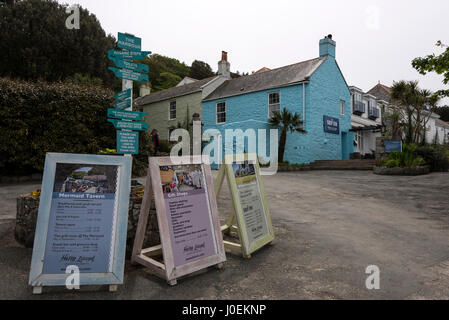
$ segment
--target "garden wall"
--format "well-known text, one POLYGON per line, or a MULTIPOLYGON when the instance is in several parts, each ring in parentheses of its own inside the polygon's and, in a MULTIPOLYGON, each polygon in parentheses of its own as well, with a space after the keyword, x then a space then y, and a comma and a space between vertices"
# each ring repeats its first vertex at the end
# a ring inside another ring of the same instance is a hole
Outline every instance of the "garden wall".
MULTIPOLYGON (((23 195, 17 198, 17 211, 15 233, 15 238, 19 243, 28 248, 32 248, 33 246, 39 206, 39 198, 28 195, 23 195)), ((131 194, 129 206, 127 241, 127 248, 126 252, 127 258, 131 258, 132 249, 135 235, 137 228, 138 220, 142 201, 142 197, 137 195, 138 188, 133 187, 131 194)), ((150 214, 148 221, 144 243, 144 247, 149 247, 160 244, 160 239, 155 204, 153 200, 150 207, 150 214)))

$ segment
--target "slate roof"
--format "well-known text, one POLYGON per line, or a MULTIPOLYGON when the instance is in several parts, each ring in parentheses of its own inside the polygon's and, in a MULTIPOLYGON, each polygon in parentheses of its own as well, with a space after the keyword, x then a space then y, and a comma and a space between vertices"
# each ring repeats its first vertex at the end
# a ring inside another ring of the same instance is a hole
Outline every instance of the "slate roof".
POLYGON ((367 93, 372 95, 376 97, 377 99, 387 101, 385 102, 391 103, 390 88, 380 83, 378 84, 370 90, 367 93))
POLYGON ((192 83, 186 84, 178 87, 174 87, 156 92, 150 94, 139 98, 135 100, 135 104, 139 106, 144 105, 177 97, 189 94, 196 92, 201 92, 202 87, 218 76, 214 76, 208 78, 196 81, 192 83))
POLYGON ((208 96, 203 100, 205 101, 219 99, 248 93, 291 85, 309 80, 309 78, 313 73, 325 60, 325 59, 320 58, 313 59, 271 70, 237 78, 226 81, 208 96))

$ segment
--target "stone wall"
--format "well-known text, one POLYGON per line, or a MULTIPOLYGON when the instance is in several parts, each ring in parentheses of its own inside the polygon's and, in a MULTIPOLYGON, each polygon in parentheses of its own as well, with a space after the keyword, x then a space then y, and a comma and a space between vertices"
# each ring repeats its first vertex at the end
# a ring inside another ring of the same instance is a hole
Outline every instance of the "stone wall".
POLYGON ((33 174, 24 176, 0 176, 0 183, 11 184, 21 183, 26 182, 41 182, 43 177, 41 173, 37 173, 33 174))
MULTIPOLYGON (((30 195, 23 195, 17 198, 17 213, 15 231, 15 238, 19 243, 28 248, 32 248, 34 241, 35 231, 38 213, 39 199, 30 195)), ((136 191, 142 187, 133 187, 131 194, 129 206, 127 242, 127 258, 130 258, 132 251, 133 244, 138 222, 142 200, 142 197, 136 196, 136 191)), ((156 213, 155 204, 153 200, 150 207, 150 214, 145 236, 144 247, 149 247, 160 244, 160 238, 156 213)))
POLYGON ((381 175, 387 175, 408 176, 413 176, 429 174, 430 172, 430 167, 428 166, 419 166, 421 167, 403 168, 394 168, 378 167, 374 167, 374 174, 381 175))

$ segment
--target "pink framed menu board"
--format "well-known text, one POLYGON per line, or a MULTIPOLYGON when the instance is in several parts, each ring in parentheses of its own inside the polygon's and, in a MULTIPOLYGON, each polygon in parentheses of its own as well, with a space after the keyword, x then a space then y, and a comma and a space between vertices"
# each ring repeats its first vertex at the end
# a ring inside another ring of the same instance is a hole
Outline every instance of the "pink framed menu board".
POLYGON ((147 266, 153 273, 165 279, 172 285, 176 284, 177 279, 183 276, 214 265, 220 267, 226 259, 210 167, 203 157, 180 157, 175 164, 170 157, 165 158, 150 158, 144 197, 139 218, 139 222, 133 249, 133 262, 147 266), (142 248, 153 193, 156 208, 161 244, 151 248, 142 248))

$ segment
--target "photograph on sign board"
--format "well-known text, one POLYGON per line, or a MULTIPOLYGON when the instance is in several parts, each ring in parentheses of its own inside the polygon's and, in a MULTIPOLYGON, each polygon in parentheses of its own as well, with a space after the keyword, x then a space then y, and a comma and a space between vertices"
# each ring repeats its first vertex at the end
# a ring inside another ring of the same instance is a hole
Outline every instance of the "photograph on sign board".
POLYGON ((256 181, 257 179, 255 175, 255 168, 253 164, 246 161, 246 162, 240 164, 236 163, 232 164, 234 174, 236 178, 237 184, 241 184, 256 181))
POLYGON ((269 232, 262 196, 259 187, 254 164, 247 161, 240 163, 233 163, 232 166, 236 182, 247 233, 249 242, 251 243, 265 236, 269 232))
POLYGON ((211 211, 206 189, 204 173, 201 165, 180 165, 160 166, 161 186, 164 197, 173 251, 174 265, 178 266, 182 265, 217 254, 217 247, 215 239, 211 217, 211 211))
POLYGON ((91 193, 109 193, 113 194, 116 192, 117 172, 117 166, 84 165, 64 164, 58 164, 56 169, 54 189, 54 192, 91 193))
POLYGON ((203 189, 204 183, 204 177, 202 173, 201 165, 192 165, 190 166, 169 166, 161 167, 161 176, 162 188, 164 193, 179 192, 198 190, 203 189))
POLYGON ((45 250, 43 273, 48 274, 65 274, 67 266, 76 265, 82 273, 102 273, 111 272, 113 253, 111 249, 111 243, 114 237, 114 220, 117 213, 117 187, 119 167, 114 165, 100 165, 57 163, 56 168, 50 214, 48 234, 45 250))

